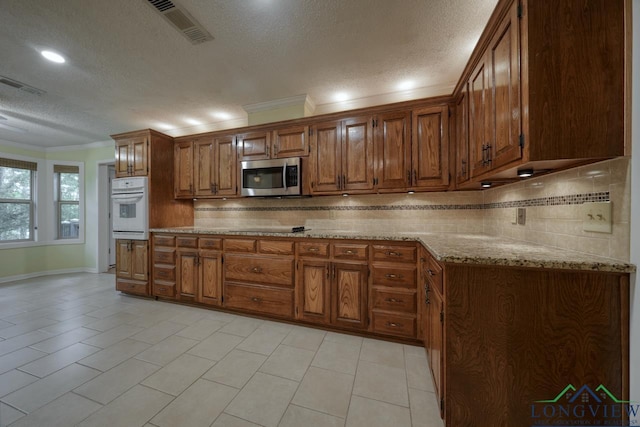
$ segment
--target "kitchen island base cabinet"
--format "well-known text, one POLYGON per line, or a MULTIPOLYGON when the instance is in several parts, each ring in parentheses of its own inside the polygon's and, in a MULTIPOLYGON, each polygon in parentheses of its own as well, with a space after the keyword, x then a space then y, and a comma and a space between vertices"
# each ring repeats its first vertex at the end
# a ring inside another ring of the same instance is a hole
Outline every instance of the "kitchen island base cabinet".
POLYGON ((117 253, 116 254, 116 289, 120 291, 140 295, 149 295, 148 285, 149 281, 148 240, 124 240, 118 239, 116 242, 117 253))

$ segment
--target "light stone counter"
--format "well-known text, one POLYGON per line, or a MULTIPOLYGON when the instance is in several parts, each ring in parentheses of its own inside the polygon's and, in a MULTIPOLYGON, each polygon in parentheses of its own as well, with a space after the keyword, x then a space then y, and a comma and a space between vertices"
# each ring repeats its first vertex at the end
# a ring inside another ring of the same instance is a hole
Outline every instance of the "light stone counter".
POLYGON ((446 263, 455 263, 544 268, 629 273, 636 271, 636 267, 631 264, 616 260, 563 249, 479 234, 400 232, 391 233, 347 230, 309 230, 298 233, 288 233, 275 228, 268 231, 245 231, 212 228, 179 227, 173 228, 151 229, 152 233, 178 233, 235 236, 256 236, 301 238, 346 239, 408 241, 420 241, 438 261, 446 263))

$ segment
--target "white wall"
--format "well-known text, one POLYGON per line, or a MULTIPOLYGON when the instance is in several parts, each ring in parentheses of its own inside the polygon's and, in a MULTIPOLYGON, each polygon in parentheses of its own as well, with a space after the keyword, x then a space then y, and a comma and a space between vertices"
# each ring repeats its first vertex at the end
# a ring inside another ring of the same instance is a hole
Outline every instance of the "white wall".
MULTIPOLYGON (((632 7, 633 18, 632 55, 632 156, 631 171, 632 175, 631 192, 631 243, 630 262, 640 267, 640 0, 632 0, 632 7)), ((631 278, 631 314, 630 337, 631 350, 630 357, 630 371, 631 401, 640 401, 640 275, 634 274, 631 278)), ((636 420, 640 421, 640 417, 636 420)))

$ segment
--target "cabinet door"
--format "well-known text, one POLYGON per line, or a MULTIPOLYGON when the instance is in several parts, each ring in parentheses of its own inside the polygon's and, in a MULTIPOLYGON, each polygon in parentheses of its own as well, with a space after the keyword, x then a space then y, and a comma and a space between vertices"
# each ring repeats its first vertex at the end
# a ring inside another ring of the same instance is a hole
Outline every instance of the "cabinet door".
POLYGON ((215 139, 214 150, 215 165, 214 170, 214 185, 215 195, 224 197, 237 195, 237 153, 235 136, 231 135, 218 137, 215 139))
POLYGON ((131 245, 132 249, 130 253, 131 255, 131 277, 136 280, 147 281, 149 276, 148 241, 133 240, 131 245))
POLYGON ((300 267, 297 272, 298 282, 297 293, 298 291, 298 319, 320 323, 329 323, 331 306, 330 303, 330 265, 328 262, 310 261, 304 260, 300 262, 300 267))
POLYGON ((490 165, 487 161, 489 156, 487 151, 491 144, 491 135, 489 113, 491 110, 489 88, 489 67, 484 56, 480 61, 472 73, 469 83, 469 138, 470 170, 471 177, 477 176, 490 169, 490 165))
POLYGON ((332 306, 331 319, 333 324, 345 327, 363 329, 367 328, 367 310, 368 268, 367 264, 334 263, 332 275, 333 282, 332 297, 332 306))
POLYGON ((411 162, 410 112, 396 112, 378 115, 375 120, 375 161, 376 167, 375 176, 378 189, 397 189, 402 190, 409 186, 411 162))
MULTIPOLYGON (((214 182, 214 154, 213 147, 214 143, 212 138, 200 139, 194 141, 193 152, 193 196, 202 197, 210 196, 213 194, 214 182)), ((176 180, 180 176, 176 171, 176 180)))
POLYGON ((374 158, 373 154, 372 118, 368 116, 348 119, 343 121, 342 156, 342 191, 355 190, 369 190, 373 189, 373 162, 374 158))
POLYGON ((175 198, 188 197, 193 197, 193 174, 194 170, 193 165, 193 141, 182 141, 174 144, 174 194, 175 198))
POLYGON ((131 240, 122 240, 118 239, 120 240, 116 240, 116 276, 122 278, 133 278, 132 266, 132 261, 131 240))
POLYGON ((141 137, 133 138, 130 143, 129 162, 131 166, 131 174, 138 176, 146 176, 148 173, 148 148, 149 142, 147 136, 143 136, 141 137))
POLYGON ((123 141, 116 141, 115 146, 116 150, 115 159, 116 157, 116 162, 115 166, 116 170, 116 177, 125 177, 129 176, 129 157, 130 145, 128 140, 123 141))
POLYGON ((456 104, 455 116, 456 122, 455 124, 456 128, 456 182, 460 184, 469 180, 469 160, 468 121, 469 116, 468 103, 468 95, 466 87, 461 93, 461 97, 456 104))
POLYGON ((491 167, 495 168, 521 158, 522 150, 520 146, 521 122, 520 69, 520 27, 520 21, 517 10, 518 2, 514 2, 510 9, 508 14, 500 25, 489 46, 489 52, 491 60, 490 74, 492 109, 491 125, 494 127, 491 151, 491 167))
POLYGON ((177 265, 178 269, 177 273, 177 285, 178 299, 184 299, 190 301, 195 301, 197 295, 198 281, 198 255, 197 251, 183 250, 178 250, 177 257, 177 265))
POLYGON ((442 298, 438 292, 431 290, 429 297, 430 301, 429 308, 429 344, 427 350, 429 358, 429 362, 434 382, 435 391, 438 401, 443 398, 442 388, 444 376, 443 363, 443 322, 442 318, 443 314, 443 303, 442 298))
POLYGON ((342 153, 341 149, 342 139, 342 129, 340 121, 335 121, 318 124, 313 126, 311 131, 312 135, 311 152, 311 193, 317 193, 338 192, 340 189, 342 170, 342 153))
POLYGON ((199 285, 198 302, 217 306, 221 305, 222 289, 222 277, 221 272, 222 266, 221 257, 221 253, 210 251, 200 251, 199 258, 199 285))
POLYGON ((412 121, 413 125, 412 138, 412 187, 419 188, 442 188, 448 186, 449 180, 448 154, 449 150, 448 143, 448 107, 431 107, 414 110, 412 121))
POLYGON ((297 126, 293 127, 273 131, 273 148, 271 156, 273 158, 281 158, 307 156, 309 152, 308 142, 309 126, 297 126))
POLYGON ((270 158, 270 131, 261 131, 259 132, 255 132, 238 135, 238 156, 240 161, 266 159, 270 158))

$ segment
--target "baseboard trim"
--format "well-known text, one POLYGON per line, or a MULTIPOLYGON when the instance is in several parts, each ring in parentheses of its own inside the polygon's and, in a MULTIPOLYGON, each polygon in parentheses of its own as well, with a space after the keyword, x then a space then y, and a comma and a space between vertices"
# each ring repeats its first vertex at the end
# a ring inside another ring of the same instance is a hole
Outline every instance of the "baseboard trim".
POLYGON ((22 280, 34 278, 43 276, 76 273, 98 273, 97 268, 73 268, 71 269, 49 270, 31 273, 4 277, 0 277, 0 283, 4 283, 22 280))

